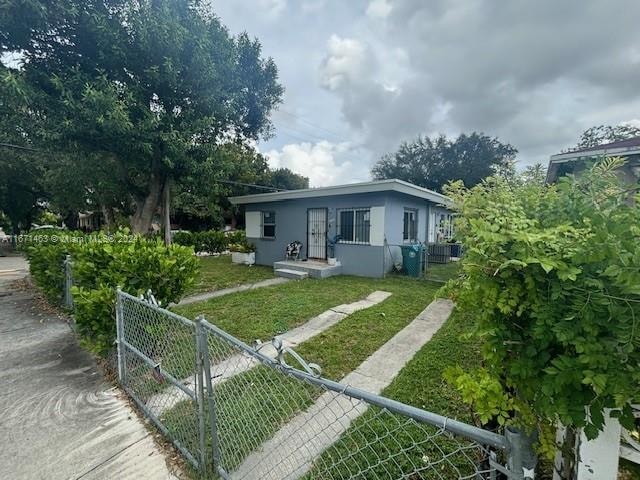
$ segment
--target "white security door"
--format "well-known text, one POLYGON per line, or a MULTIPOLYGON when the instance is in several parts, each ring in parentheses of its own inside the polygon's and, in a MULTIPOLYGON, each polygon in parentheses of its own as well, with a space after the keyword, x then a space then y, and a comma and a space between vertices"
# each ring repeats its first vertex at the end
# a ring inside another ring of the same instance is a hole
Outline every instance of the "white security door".
POLYGON ((308 209, 307 246, 307 258, 326 260, 327 256, 327 208, 314 208, 312 209, 308 209))

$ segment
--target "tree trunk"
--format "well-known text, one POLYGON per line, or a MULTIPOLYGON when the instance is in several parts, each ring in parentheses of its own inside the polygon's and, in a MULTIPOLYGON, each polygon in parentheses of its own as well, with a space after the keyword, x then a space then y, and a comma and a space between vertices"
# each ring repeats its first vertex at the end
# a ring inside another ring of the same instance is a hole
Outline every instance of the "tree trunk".
POLYGON ((559 444, 559 448, 556 459, 553 480, 575 480, 577 473, 578 453, 577 442, 577 431, 575 427, 565 427, 561 438, 556 439, 559 444))
POLYGON ((146 197, 136 200, 136 210, 131 219, 131 228, 133 233, 145 235, 151 233, 151 228, 154 214, 156 213, 160 204, 163 189, 166 181, 156 174, 152 176, 149 186, 149 192, 146 197))
POLYGON ((113 207, 103 205, 101 208, 104 220, 104 224, 107 231, 111 232, 115 225, 115 216, 113 207))
POLYGON ((170 210, 170 180, 166 179, 164 187, 163 204, 163 213, 164 235, 164 241, 166 246, 171 245, 171 233, 170 210))

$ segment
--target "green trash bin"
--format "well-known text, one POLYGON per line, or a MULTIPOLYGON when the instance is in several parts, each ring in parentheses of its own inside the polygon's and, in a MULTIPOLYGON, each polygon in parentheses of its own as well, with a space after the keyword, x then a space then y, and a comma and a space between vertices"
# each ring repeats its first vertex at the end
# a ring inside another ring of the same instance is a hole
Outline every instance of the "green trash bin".
POLYGON ((423 245, 419 244, 414 244, 412 245, 405 245, 401 246, 403 261, 403 268, 407 275, 414 277, 420 277, 422 272, 423 245))

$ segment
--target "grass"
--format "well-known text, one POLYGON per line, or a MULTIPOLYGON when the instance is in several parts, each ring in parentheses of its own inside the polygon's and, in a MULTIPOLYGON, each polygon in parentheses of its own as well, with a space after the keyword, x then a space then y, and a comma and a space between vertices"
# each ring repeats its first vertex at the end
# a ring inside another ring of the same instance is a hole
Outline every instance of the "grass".
POLYGON ((440 281, 445 281, 458 275, 461 270, 461 266, 460 262, 451 262, 444 264, 439 264, 433 263, 428 265, 427 270, 425 277, 427 280, 440 281))
MULTIPOLYGON (((374 279, 341 276, 321 280, 311 279, 241 292, 193 304, 173 307, 174 311, 188 318, 194 318, 202 313, 208 321, 246 342, 252 342, 257 339, 268 340, 277 334, 285 332, 330 308, 340 304, 353 302, 363 298, 376 290, 385 290, 395 294, 385 304, 392 300, 393 309, 387 313, 387 322, 396 322, 396 312, 406 308, 392 298, 399 296, 411 304, 417 301, 423 309, 432 299, 436 286, 430 283, 406 278, 374 279)), ((378 305, 374 310, 380 312, 378 305)), ((378 319, 383 318, 377 313, 378 319)))
MULTIPOLYGON (((469 443, 461 439, 438 437, 432 441, 428 438, 438 433, 435 428, 422 425, 371 406, 366 413, 353 422, 348 431, 316 460, 315 465, 308 478, 348 478, 351 472, 361 472, 364 478, 402 478, 416 469, 424 469, 418 478, 457 478, 457 472, 471 473, 471 464, 465 456, 474 456, 468 449, 465 455, 456 453, 460 447, 469 448, 469 443), (438 462, 437 471, 428 466, 438 462), (397 456, 390 456, 388 452, 396 452, 397 456)), ((473 424, 472 412, 462 401, 455 389, 444 381, 443 374, 447 367, 457 365, 467 368, 475 367, 480 361, 478 346, 474 341, 460 338, 473 327, 471 320, 455 310, 451 317, 432 338, 403 369, 393 382, 383 391, 382 395, 407 404, 473 424)))
POLYGON ((200 263, 200 270, 195 283, 188 293, 193 294, 200 293, 233 287, 244 284, 253 283, 274 277, 273 269, 271 267, 256 265, 250 266, 231 263, 231 255, 221 255, 219 256, 199 257, 200 263))
MULTIPOLYGON (((301 345, 295 350, 307 360, 323 366, 323 376, 338 380, 351 371, 407 324, 431 301, 438 286, 434 283, 399 277, 377 280, 348 277, 335 277, 323 280, 309 280, 244 292, 193 305, 175 308, 179 313, 189 317, 203 313, 218 326, 247 341, 257 338, 268 338, 275 333, 289 329, 332 306, 361 298, 375 290, 391 291, 392 296, 379 305, 354 313, 326 331, 301 345)), ((219 420, 221 445, 225 468, 236 468, 249 453, 270 437, 292 417, 309 406, 323 391, 265 367, 258 367, 234 377, 216 388, 216 403, 219 420)), ((444 382, 441 374, 447 366, 455 364, 472 365, 477 361, 477 351, 471 341, 460 341, 458 337, 469 328, 469 321, 455 314, 415 357, 385 391, 387 396, 449 416, 470 420, 469 410, 463 405, 455 391, 444 382)), ((362 430, 371 435, 371 443, 387 449, 386 440, 396 442, 397 438, 380 436, 383 431, 392 431, 395 418, 369 418, 375 411, 371 408, 343 437, 331 450, 333 457, 344 448, 353 449, 353 434, 362 439, 362 430), (363 429, 359 421, 366 422, 367 428, 363 429)), ((181 425, 185 420, 184 409, 192 411, 193 405, 186 401, 164 414, 171 431, 179 432, 192 430, 181 425)), ((351 461, 369 462, 380 453, 373 450, 363 457, 350 456, 351 461)), ((454 449, 459 443, 446 440, 454 449)), ((425 428, 411 426, 406 441, 411 437, 411 428, 425 428)), ((187 421, 193 421, 192 416, 186 415, 187 421)), ((357 468, 366 469, 364 463, 357 468)))

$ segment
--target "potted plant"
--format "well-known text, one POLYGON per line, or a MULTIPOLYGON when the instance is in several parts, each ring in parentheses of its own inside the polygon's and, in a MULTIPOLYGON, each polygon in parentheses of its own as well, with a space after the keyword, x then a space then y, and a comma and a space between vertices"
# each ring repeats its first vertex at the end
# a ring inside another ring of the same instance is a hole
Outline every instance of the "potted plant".
POLYGON ((238 264, 252 265, 255 264, 255 246, 245 241, 240 243, 233 243, 229 245, 229 249, 231 252, 232 258, 232 262, 238 264))

